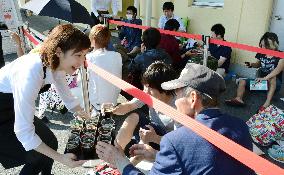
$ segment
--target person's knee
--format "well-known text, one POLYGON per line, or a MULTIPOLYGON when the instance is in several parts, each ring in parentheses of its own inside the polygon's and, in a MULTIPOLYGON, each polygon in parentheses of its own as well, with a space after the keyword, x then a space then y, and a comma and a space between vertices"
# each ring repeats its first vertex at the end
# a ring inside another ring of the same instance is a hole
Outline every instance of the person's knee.
POLYGON ((139 121, 139 115, 136 113, 132 113, 125 119, 124 123, 125 125, 129 125, 134 127, 135 128, 139 121))

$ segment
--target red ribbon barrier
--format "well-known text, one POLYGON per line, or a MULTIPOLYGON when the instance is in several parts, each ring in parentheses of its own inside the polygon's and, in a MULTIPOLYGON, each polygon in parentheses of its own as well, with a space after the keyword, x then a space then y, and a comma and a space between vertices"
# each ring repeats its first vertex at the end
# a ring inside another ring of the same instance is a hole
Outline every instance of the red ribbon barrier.
MULTIPOLYGON (((148 105, 170 117, 176 121, 189 128, 196 133, 226 153, 250 168, 256 172, 262 175, 272 175, 270 174, 284 175, 284 170, 263 158, 259 156, 229 139, 215 131, 207 127, 195 120, 184 114, 180 113, 170 106, 147 94, 122 80, 117 77, 98 67, 87 61, 86 65, 90 69, 106 80, 133 96, 139 99, 148 105)), ((28 32, 24 31, 25 35, 34 43, 39 43, 28 32)))
POLYGON ((40 44, 39 43, 27 30, 23 29, 23 32, 26 37, 27 35, 27 37, 30 41, 36 45, 40 44))
POLYGON ((284 174, 284 170, 263 158, 259 156, 229 139, 215 131, 207 127, 195 120, 184 114, 180 113, 173 108, 144 92, 131 85, 111 74, 99 67, 92 64, 93 63, 88 62, 88 68, 89 68, 100 76, 114 85, 120 88, 131 95, 139 99, 149 106, 170 117, 176 121, 189 128, 196 133, 214 145, 245 165, 262 175, 269 175, 273 174, 277 175, 284 174))
MULTIPOLYGON (((240 50, 245 50, 258 53, 266 54, 272 56, 278 57, 280 58, 284 58, 284 52, 275 51, 261 48, 253 46, 231 42, 214 39, 210 39, 210 43, 213 43, 219 45, 227 46, 233 48, 242 49, 240 50)), ((165 34, 182 37, 186 38, 190 38, 200 40, 202 40, 202 35, 192 34, 185 33, 181 32, 170 31, 161 29, 159 29, 160 32, 165 34)), ((132 24, 118 21, 110 20, 109 19, 109 23, 125 26, 129 27, 142 29, 144 30, 150 27, 147 26, 143 26, 134 24, 132 24)))

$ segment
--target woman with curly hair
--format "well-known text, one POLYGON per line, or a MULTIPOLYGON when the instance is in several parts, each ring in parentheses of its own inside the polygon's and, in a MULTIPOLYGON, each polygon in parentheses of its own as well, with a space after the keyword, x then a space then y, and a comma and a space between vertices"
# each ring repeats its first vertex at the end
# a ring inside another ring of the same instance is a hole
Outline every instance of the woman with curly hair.
POLYGON ((39 53, 30 53, 19 58, 0 69, 0 143, 0 162, 6 169, 25 164, 24 165, 19 175, 33 175, 41 173, 46 175, 51 173, 53 162, 55 160, 70 167, 76 167, 81 165, 84 161, 76 161, 76 156, 72 154, 61 154, 56 151, 58 147, 57 139, 51 131, 41 120, 34 116, 35 112, 35 101, 40 93, 44 92, 51 86, 48 84, 54 84, 67 108, 73 112, 79 112, 83 115, 80 117, 87 117, 80 106, 78 100, 72 96, 67 84, 65 77, 66 73, 71 75, 83 64, 86 55, 90 46, 89 38, 82 32, 69 24, 64 25, 60 25, 54 28, 47 39, 44 42, 39 53))

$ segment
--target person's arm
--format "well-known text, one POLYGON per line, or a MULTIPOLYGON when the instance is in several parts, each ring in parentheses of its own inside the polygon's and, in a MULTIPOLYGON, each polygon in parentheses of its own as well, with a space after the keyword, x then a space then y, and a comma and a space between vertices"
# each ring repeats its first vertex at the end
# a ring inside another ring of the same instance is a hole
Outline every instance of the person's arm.
POLYGON ((97 11, 96 5, 96 1, 95 0, 91 0, 91 10, 97 18, 99 15, 97 11))
POLYGON ((49 157, 54 160, 59 162, 71 168, 79 167, 80 166, 84 163, 87 161, 85 160, 76 160, 76 156, 73 154, 67 153, 69 154, 61 154, 56 151, 52 149, 44 143, 42 142, 38 147, 34 149, 36 151, 49 157))
MULTIPOLYGON (((142 36, 142 31, 139 29, 133 29, 134 31, 132 36, 130 37, 134 37, 133 41, 134 39, 133 45, 134 45, 133 49, 128 53, 130 54, 134 54, 139 52, 140 50, 140 46, 142 42, 141 38, 142 36)), ((142 25, 142 20, 138 19, 137 18, 135 24, 138 25, 142 25)))
POLYGON ((226 60, 231 58, 232 49, 228 47, 222 47, 223 51, 221 56, 220 54, 220 58, 218 60, 218 67, 221 67, 224 63, 226 60))
POLYGON ((159 20, 158 27, 159 28, 163 29, 164 27, 164 22, 165 24, 164 19, 165 18, 164 15, 162 15, 159 20))
POLYGON ((10 34, 12 39, 13 39, 16 44, 17 54, 18 57, 20 57, 24 55, 24 52, 22 48, 21 40, 19 36, 16 32, 9 31, 10 34))
MULTIPOLYGON (((124 26, 122 26, 119 32, 119 39, 122 40, 123 40, 126 35, 126 29, 128 29, 124 26)), ((124 20, 123 22, 125 22, 124 20)))
POLYGON ((11 85, 13 83, 12 90, 14 101, 15 118, 14 129, 17 138, 21 143, 26 151, 34 150, 39 152, 70 167, 75 167, 80 165, 84 163, 84 161, 75 162, 75 155, 71 154, 61 155, 51 148, 44 143, 42 141, 35 131, 34 121, 35 105, 36 100, 43 81, 42 67, 36 65, 32 66, 28 67, 22 66, 26 69, 20 69, 16 74, 12 76, 11 85))
POLYGON ((125 115, 125 114, 130 112, 136 109, 140 108, 145 104, 139 100, 140 99, 134 98, 132 100, 125 103, 120 104, 114 108, 113 113, 117 115, 125 115))
POLYGON ((264 77, 265 80, 268 80, 274 77, 275 77, 284 70, 284 59, 280 59, 278 65, 277 66, 271 73, 264 77))
MULTIPOLYGON (((63 71, 56 71, 52 73, 52 75, 54 80, 53 84, 55 85, 56 90, 67 108, 73 112, 77 111, 80 104, 79 100, 75 97, 72 94, 68 86, 68 84, 66 80, 66 73, 63 71)), ((47 74, 51 72, 47 71, 47 74)))
POLYGON ((250 66, 253 68, 258 68, 262 65, 261 64, 260 60, 258 60, 254 63, 250 63, 250 66))
POLYGON ((218 67, 221 67, 227 59, 227 58, 220 56, 219 60, 218 61, 218 67))
MULTIPOLYGON (((53 83, 55 86, 56 90, 64 103, 67 109, 74 113, 77 112, 77 114, 81 114, 77 116, 79 116, 83 118, 88 118, 91 116, 87 116, 87 114, 84 110, 80 105, 80 103, 77 97, 73 96, 66 80, 66 73, 63 71, 55 71, 57 72, 53 72, 51 76, 53 76, 54 81, 53 83)), ((47 74, 52 73, 49 71, 47 71, 47 74)))
POLYGON ((139 53, 140 49, 140 47, 138 46, 134 46, 133 49, 127 54, 134 54, 139 53))

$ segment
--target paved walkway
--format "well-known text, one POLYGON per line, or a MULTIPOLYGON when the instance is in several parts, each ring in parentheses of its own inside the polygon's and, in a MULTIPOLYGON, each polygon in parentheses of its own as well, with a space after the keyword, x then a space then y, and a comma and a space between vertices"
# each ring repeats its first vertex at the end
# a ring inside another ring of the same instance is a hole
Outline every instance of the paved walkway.
MULTIPOLYGON (((266 97, 266 93, 255 93, 247 92, 245 100, 246 106, 242 108, 237 108, 226 106, 223 100, 231 98, 235 95, 236 87, 235 83, 229 80, 225 83, 227 83, 227 89, 225 93, 220 97, 220 106, 223 111, 235 116, 239 117, 245 121, 257 111, 258 107, 264 103, 266 97)), ((59 152, 63 153, 67 139, 69 125, 69 121, 72 119, 72 115, 69 113, 65 115, 61 115, 55 112, 55 113, 48 112, 46 113, 49 119, 50 117, 51 123, 48 125, 57 137, 59 142, 59 152)), ((35 29, 41 32, 48 30, 59 23, 55 20, 51 20, 47 17, 38 17, 34 16, 29 18, 30 26, 35 29)), ((55 175, 76 174, 84 174, 88 171, 83 168, 70 169, 65 166, 61 164, 56 162, 53 168, 53 172, 55 175)), ((272 103, 281 109, 284 109, 284 102, 279 99, 280 97, 284 97, 284 91, 282 87, 281 91, 276 94, 273 99, 272 103)), ((5 170, 0 166, 0 175, 9 174, 9 175, 18 174, 21 168, 22 167, 13 168, 9 170, 5 170)), ((5 56, 5 61, 9 62, 16 58, 15 54, 5 56)), ((117 117, 116 120, 119 128, 125 117, 117 117)), ((282 165, 268 158, 271 161, 275 163, 284 168, 283 163, 282 165)), ((267 148, 261 148, 265 151, 267 148)))

